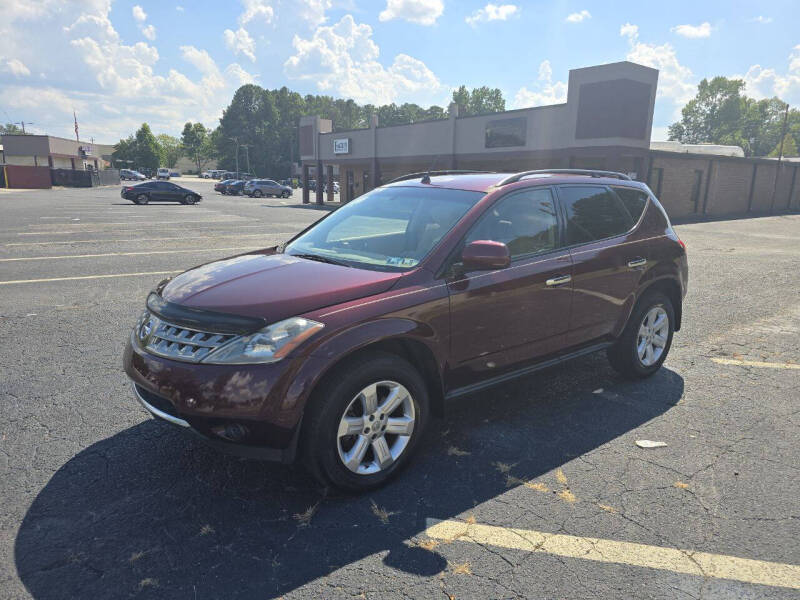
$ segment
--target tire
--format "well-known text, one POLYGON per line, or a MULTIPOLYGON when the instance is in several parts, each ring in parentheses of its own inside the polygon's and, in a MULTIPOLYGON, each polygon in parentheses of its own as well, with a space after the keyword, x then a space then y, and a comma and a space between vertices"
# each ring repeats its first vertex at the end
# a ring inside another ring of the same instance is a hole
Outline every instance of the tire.
POLYGON ((257 189, 253 192, 252 196, 257 198, 261 198, 263 195, 262 191, 257 189))
POLYGON ((306 409, 301 449, 306 467, 322 485, 331 485, 349 492, 363 492, 383 485, 405 466, 422 438, 427 420, 429 403, 426 385, 417 370, 405 360, 389 353, 376 353, 368 357, 354 359, 336 366, 336 372, 318 384, 306 409), (374 387, 377 391, 375 409, 371 415, 365 416, 365 395, 361 393, 374 387), (397 406, 388 414, 379 412, 391 394, 396 394, 397 406), (340 429, 345 418, 350 419, 351 428, 357 428, 359 433, 339 436, 340 429), (408 435, 385 433, 386 427, 394 425, 408 431, 409 419, 411 427, 408 435), (374 448, 381 448, 386 462, 382 468, 374 448), (344 462, 347 457, 354 457, 349 468, 344 462), (383 423, 382 429, 376 429, 372 423, 383 423), (367 447, 359 456, 357 449, 367 447))
POLYGON ((182 201, 182 204, 189 205, 195 204, 197 200, 196 201, 196 196, 192 194, 187 194, 182 201))
POLYGON ((139 195, 135 197, 134 202, 135 204, 140 205, 144 205, 148 204, 149 200, 149 197, 145 194, 139 194, 139 195))
POLYGON ((280 197, 285 199, 289 197, 289 192, 285 191, 283 191, 280 197))
POLYGON ((673 305, 666 295, 655 291, 644 294, 634 309, 622 334, 615 344, 608 349, 607 354, 612 367, 627 379, 641 379, 651 376, 660 369, 668 354, 674 334, 675 314, 673 305), (660 323, 660 318, 666 316, 667 323, 653 328, 651 325, 660 323), (640 348, 643 344, 645 349, 644 355, 640 356, 640 348))

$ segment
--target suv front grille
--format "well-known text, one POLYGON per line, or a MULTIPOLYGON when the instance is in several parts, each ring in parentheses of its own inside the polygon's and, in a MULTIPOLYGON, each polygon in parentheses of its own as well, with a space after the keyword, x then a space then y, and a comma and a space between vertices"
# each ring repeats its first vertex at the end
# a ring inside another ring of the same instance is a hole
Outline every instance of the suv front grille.
POLYGON ((151 316, 150 318, 153 323, 151 332, 145 343, 146 350, 154 355, 189 362, 199 362, 209 354, 235 337, 235 334, 221 334, 196 330, 172 324, 151 316))

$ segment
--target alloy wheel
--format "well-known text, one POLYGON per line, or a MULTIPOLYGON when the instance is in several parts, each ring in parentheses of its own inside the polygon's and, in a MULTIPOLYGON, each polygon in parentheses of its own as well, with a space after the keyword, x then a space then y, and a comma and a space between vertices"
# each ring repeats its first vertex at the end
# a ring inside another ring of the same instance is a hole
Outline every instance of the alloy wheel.
POLYGON ((643 366, 648 367, 658 362, 664 352, 669 335, 669 318, 667 312, 660 306, 655 306, 646 313, 641 323, 637 337, 637 354, 640 361, 643 366))
POLYGON ((361 475, 371 475, 385 470, 395 463, 406 449, 414 432, 416 413, 412 396, 404 386, 394 381, 380 381, 364 387, 349 403, 340 421, 337 434, 337 447, 340 460, 351 472, 361 475))

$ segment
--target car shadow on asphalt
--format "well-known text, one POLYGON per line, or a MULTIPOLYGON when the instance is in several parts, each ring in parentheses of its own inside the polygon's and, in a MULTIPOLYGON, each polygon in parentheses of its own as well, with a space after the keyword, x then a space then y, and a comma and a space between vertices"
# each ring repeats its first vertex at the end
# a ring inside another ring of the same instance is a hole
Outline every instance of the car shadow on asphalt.
POLYGON ((408 542, 422 537, 428 519, 460 518, 478 506, 502 496, 524 481, 538 477, 635 429, 676 405, 683 394, 683 379, 667 367, 642 382, 623 382, 613 373, 601 355, 576 361, 461 400, 444 421, 432 421, 414 462, 386 487, 359 497, 321 489, 298 467, 242 460, 217 453, 162 422, 148 420, 82 450, 57 471, 32 502, 14 542, 18 576, 35 599, 144 597, 163 598, 275 598, 362 559, 375 562, 374 566, 429 577, 445 570, 448 562, 438 553, 408 542), (514 480, 495 467, 497 463, 513 464, 514 480))

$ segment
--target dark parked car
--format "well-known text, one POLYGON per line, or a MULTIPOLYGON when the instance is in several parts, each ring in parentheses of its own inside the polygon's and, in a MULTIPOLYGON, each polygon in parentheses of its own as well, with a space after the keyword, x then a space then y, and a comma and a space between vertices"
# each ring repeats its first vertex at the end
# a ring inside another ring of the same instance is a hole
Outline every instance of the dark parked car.
POLYGON ((235 181, 236 180, 230 179, 225 179, 218 182, 214 185, 214 190, 220 192, 221 194, 225 194, 225 190, 227 185, 235 181))
POLYGON ((132 201, 136 204, 144 205, 151 201, 168 201, 179 202, 185 204, 194 204, 200 201, 202 196, 196 192, 189 189, 167 181, 150 181, 133 186, 123 186, 121 190, 121 197, 132 201))
POLYGON ((273 180, 252 179, 244 183, 243 193, 251 197, 255 197, 272 196, 276 197, 287 198, 292 195, 292 188, 286 185, 282 185, 273 180))
POLYGON ((230 180, 225 186, 222 193, 226 195, 242 195, 243 193, 245 182, 244 180, 230 180))
POLYGON ((650 376, 662 366, 680 324, 688 277, 686 252, 661 206, 647 186, 615 172, 555 171, 511 174, 418 174, 373 190, 336 210, 282 245, 209 263, 161 282, 146 300, 146 310, 132 331, 124 355, 124 366, 140 402, 153 415, 199 434, 216 447, 243 455, 291 462, 298 455, 320 481, 350 490, 364 490, 382 484, 409 460, 432 414, 442 414, 446 402, 587 353, 605 350, 614 369, 632 379, 650 376))

